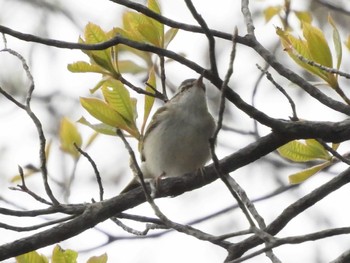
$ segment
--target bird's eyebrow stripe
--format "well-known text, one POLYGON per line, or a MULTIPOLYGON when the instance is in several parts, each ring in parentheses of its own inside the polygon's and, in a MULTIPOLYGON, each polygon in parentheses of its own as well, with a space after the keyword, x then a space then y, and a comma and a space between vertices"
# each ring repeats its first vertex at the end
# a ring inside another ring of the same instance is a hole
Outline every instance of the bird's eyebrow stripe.
POLYGON ((190 79, 188 80, 187 80, 182 83, 181 82, 180 89, 182 91, 183 91, 191 87, 192 85, 193 87, 193 85, 196 80, 194 79, 190 79))

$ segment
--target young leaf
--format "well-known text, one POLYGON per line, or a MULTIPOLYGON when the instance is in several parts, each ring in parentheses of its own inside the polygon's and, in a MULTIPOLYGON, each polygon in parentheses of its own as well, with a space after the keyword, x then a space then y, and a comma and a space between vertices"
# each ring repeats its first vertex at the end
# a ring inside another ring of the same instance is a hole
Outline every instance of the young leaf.
POLYGON ((327 67, 332 67, 333 65, 331 52, 326 39, 322 31, 308 23, 304 23, 302 24, 303 30, 303 34, 307 42, 308 48, 310 52, 312 60, 318 63, 327 67))
POLYGON ((276 32, 279 36, 281 40, 281 42, 285 50, 286 51, 287 51, 289 55, 295 62, 308 71, 314 74, 320 76, 321 74, 321 78, 326 78, 327 76, 325 73, 318 68, 312 66, 302 61, 295 55, 294 50, 299 54, 305 58, 310 60, 312 59, 306 41, 299 38, 297 38, 293 36, 287 31, 282 30, 282 29, 277 27, 276 32))
POLYGON ((29 252, 16 257, 16 263, 48 263, 49 261, 45 256, 41 255, 37 252, 35 251, 31 251, 33 252, 29 252))
POLYGON ((122 116, 113 109, 113 108, 103 101, 99 99, 93 98, 80 98, 81 105, 94 117, 104 123, 113 127, 118 127, 122 129, 124 129, 128 126, 122 116))
POLYGON ((137 74, 143 72, 144 72, 148 69, 145 67, 141 66, 130 60, 122 60, 118 61, 118 71, 121 73, 128 73, 137 74))
MULTIPOLYGON (((141 134, 144 134, 144 130, 149 116, 154 103, 155 98, 151 96, 145 95, 144 108, 144 113, 143 122, 141 130, 141 134)), ((156 92, 153 90, 156 89, 156 81, 154 67, 152 67, 149 73, 149 77, 147 81, 148 85, 145 85, 145 90, 153 94, 156 92), (151 88, 152 86, 154 89, 151 88)))
POLYGON ((115 110, 110 105, 103 101, 99 99, 93 98, 80 98, 81 105, 94 117, 99 120, 104 124, 124 130, 134 137, 138 139, 140 135, 138 130, 134 122, 127 122, 122 115, 115 110))
POLYGON ((112 81, 114 82, 108 82, 107 84, 103 85, 101 89, 106 102, 107 102, 110 107, 121 115, 127 122, 128 123, 134 123, 136 119, 134 115, 133 106, 131 102, 131 100, 129 92, 121 82, 117 81, 112 81))
POLYGON ((283 7, 281 6, 270 6, 265 9, 264 8, 263 14, 264 12, 265 22, 267 23, 276 15, 280 13, 283 9, 283 7))
MULTIPOLYGON (((159 38, 158 45, 159 43, 159 47, 164 47, 164 25, 161 23, 153 19, 151 19, 151 21, 153 24, 155 28, 156 34, 157 34, 159 38)), ((148 0, 148 8, 158 14, 161 14, 160 6, 157 0, 148 0)))
POLYGON ((52 263, 76 263, 77 261, 78 253, 70 249, 64 250, 58 245, 57 244, 54 248, 52 255, 52 263))
POLYGON ((336 151, 340 145, 340 143, 332 143, 332 149, 336 151))
POLYGON ((350 36, 348 36, 348 37, 344 43, 348 50, 350 50, 350 36))
MULTIPOLYGON (((111 54, 111 48, 107 48, 109 49, 94 51, 85 51, 86 54, 97 64, 108 71, 112 72, 114 75, 115 71, 112 61, 111 54)), ((99 26, 89 22, 85 28, 84 35, 85 39, 84 43, 90 44, 94 44, 104 42, 108 40, 107 33, 102 30, 99 26)))
POLYGON ((315 66, 310 65, 307 63, 299 59, 298 55, 300 55, 304 58, 315 62, 327 67, 332 67, 332 59, 328 45, 324 37, 322 32, 317 28, 313 27, 307 23, 303 23, 303 30, 306 41, 296 38, 285 31, 279 28, 276 29, 276 33, 279 35, 283 46, 293 60, 302 67, 312 73, 320 77, 326 81, 332 88, 336 89, 338 86, 337 80, 334 74, 325 71, 315 66))
POLYGON ((334 21, 330 15, 328 17, 329 24, 330 23, 333 28, 333 41, 336 53, 337 61, 337 67, 335 68, 339 69, 341 64, 342 58, 342 47, 341 38, 338 30, 336 26, 334 21))
POLYGON ((312 167, 296 173, 289 176, 289 180, 290 184, 298 184, 303 182, 323 169, 332 164, 330 163, 332 162, 328 161, 312 167))
POLYGON ((171 28, 165 33, 164 40, 164 48, 167 48, 170 43, 174 38, 176 35, 178 31, 178 28, 171 28))
POLYGON ((147 42, 159 47, 163 47, 163 34, 164 36, 163 28, 160 23, 144 15, 134 12, 125 12, 123 16, 123 23, 125 30, 128 35, 128 37, 136 41, 143 42, 147 42))
POLYGON ((299 141, 295 140, 288 143, 282 146, 277 149, 280 155, 285 158, 295 162, 306 162, 319 159, 328 160, 330 159, 330 156, 328 152, 316 141, 312 139, 308 140, 307 139, 305 144, 299 141))
POLYGON ((93 88, 89 89, 90 93, 92 94, 96 92, 97 90, 101 88, 106 81, 110 80, 110 77, 108 76, 104 76, 106 77, 102 77, 102 78, 93 88))
POLYGON ((107 263, 108 257, 106 253, 100 256, 95 256, 90 258, 87 262, 88 263, 107 263))
POLYGON ((308 139, 306 140, 305 141, 306 145, 309 147, 313 154, 317 159, 329 160, 331 159, 331 155, 329 153, 324 147, 324 146, 317 141, 318 140, 312 139, 308 139))
POLYGON ((78 61, 70 64, 68 64, 67 69, 72 72, 76 73, 80 73, 91 72, 105 74, 109 72, 105 70, 96 64, 90 64, 86 62, 82 61, 78 61))
POLYGON ((303 23, 303 22, 310 23, 312 22, 312 17, 310 13, 311 12, 301 11, 294 11, 294 12, 296 16, 299 20, 299 21, 303 23))
POLYGON ((63 118, 61 121, 59 132, 61 145, 61 149, 65 152, 66 152, 73 156, 75 158, 79 158, 80 154, 76 149, 74 145, 74 142, 79 148, 82 144, 82 139, 80 134, 75 125, 70 121, 66 118, 63 118))
MULTIPOLYGON (((116 128, 106 124, 102 123, 96 124, 92 124, 89 122, 83 117, 82 117, 77 121, 80 123, 89 127, 98 133, 115 136, 116 134, 116 128)), ((89 141, 88 140, 87 146, 89 145, 89 141)))

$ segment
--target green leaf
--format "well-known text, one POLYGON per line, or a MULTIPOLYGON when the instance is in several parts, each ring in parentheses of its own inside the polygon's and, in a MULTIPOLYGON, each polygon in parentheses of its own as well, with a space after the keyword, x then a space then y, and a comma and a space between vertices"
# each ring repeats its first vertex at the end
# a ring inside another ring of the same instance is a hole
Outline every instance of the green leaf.
POLYGON ((164 32, 160 23, 144 15, 134 12, 125 12, 123 16, 123 23, 125 30, 127 33, 129 38, 139 42, 147 42, 151 44, 159 47, 163 47, 163 36, 164 32))
POLYGON ((331 155, 329 153, 324 147, 324 146, 317 141, 318 140, 312 139, 308 139, 306 140, 305 141, 306 145, 310 148, 314 155, 317 159, 329 160, 331 159, 331 155))
POLYGON ((291 58, 299 65, 308 71, 316 75, 320 76, 320 74, 322 74, 322 78, 326 78, 327 75, 322 71, 318 68, 312 66, 302 61, 294 54, 293 49, 299 54, 305 58, 311 60, 311 55, 308 49, 308 45, 307 45, 306 41, 303 40, 299 38, 297 38, 293 36, 287 31, 282 30, 282 29, 277 27, 276 32, 279 36, 281 40, 282 44, 284 48, 288 53, 291 58))
POLYGON ((70 64, 68 64, 67 69, 72 72, 76 73, 80 73, 91 72, 104 74, 108 72, 96 64, 90 64, 86 62, 82 61, 78 61, 70 64))
POLYGON ((289 176, 289 180, 290 184, 298 184, 303 182, 323 169, 329 166, 331 163, 332 162, 328 161, 315 166, 314 166, 289 176))
POLYGON ((41 255, 37 252, 35 251, 31 251, 33 252, 29 252, 16 257, 16 263, 48 263, 49 261, 45 256, 41 255))
POLYGON ((105 82, 111 79, 111 78, 112 77, 106 76, 102 78, 94 87, 89 90, 91 94, 95 93, 96 91, 102 87, 105 82))
POLYGON ((333 88, 337 88, 338 84, 336 79, 334 75, 319 68, 315 66, 312 66, 305 62, 301 61, 295 53, 296 53, 309 60, 320 64, 327 67, 332 67, 332 59, 328 45, 324 37, 322 32, 318 29, 306 23, 303 23, 304 35, 307 40, 305 41, 290 35, 288 31, 285 31, 279 28, 276 29, 276 33, 279 35, 283 46, 293 60, 302 67, 312 73, 320 77, 324 80, 333 88), (320 47, 318 47, 318 43, 320 43, 320 47))
POLYGON ((340 145, 340 143, 332 143, 332 149, 336 151, 340 145))
POLYGON ((310 13, 311 12, 303 11, 294 11, 294 12, 296 16, 299 20, 299 21, 303 23, 303 22, 310 23, 312 22, 312 17, 310 13))
POLYGON ((82 139, 80 134, 76 127, 71 121, 64 117, 61 121, 59 131, 60 140, 61 146, 61 150, 68 153, 74 157, 76 160, 80 155, 80 154, 77 150, 74 145, 74 143, 79 147, 81 147, 82 143, 82 139))
MULTIPOLYGON (((164 47, 164 25, 161 23, 153 19, 151 19, 151 21, 153 24, 155 28, 156 34, 158 37, 159 38, 158 43, 159 44, 158 47, 164 47)), ((158 14, 161 14, 160 6, 157 0, 148 0, 148 8, 158 14)))
MULTIPOLYGON (((144 130, 149 116, 154 103, 155 98, 151 96, 145 95, 144 109, 144 113, 143 122, 141 130, 141 134, 144 134, 144 130)), ((147 81, 147 83, 151 86, 145 85, 145 90, 150 93, 155 94, 155 91, 151 88, 152 86, 155 90, 156 88, 156 81, 154 67, 152 67, 149 73, 149 77, 147 81)))
POLYGON ((308 23, 304 23, 302 24, 303 28, 303 34, 307 42, 308 48, 312 58, 312 60, 318 63, 327 67, 332 67, 333 65, 332 60, 332 56, 326 39, 322 31, 308 23))
MULTIPOLYGON (((84 51, 95 63, 114 74, 115 70, 112 61, 111 52, 111 48, 107 48, 109 49, 94 51, 84 51)), ((102 30, 99 26, 89 22, 85 28, 84 35, 85 39, 84 43, 91 44, 95 44, 107 41, 108 40, 107 33, 102 30)))
POLYGON ((165 33, 164 40, 164 48, 167 48, 170 43, 174 38, 176 35, 178 31, 178 28, 171 28, 165 33))
POLYGON ((348 36, 348 37, 344 43, 348 50, 350 50, 350 36, 348 36))
POLYGON ((129 92, 125 87, 120 81, 116 81, 110 82, 112 81, 109 82, 104 84, 101 89, 105 100, 111 108, 117 112, 129 123, 134 123, 136 119, 136 116, 134 116, 133 106, 131 102, 131 98, 129 92))
POLYGON ((107 263, 108 257, 106 253, 100 256, 95 256, 90 258, 87 262, 88 263, 107 263))
POLYGON ((140 66, 133 61, 129 60, 121 60, 119 61, 118 62, 118 71, 121 73, 128 73, 137 74, 143 72, 144 72, 148 69, 145 67, 140 66))
POLYGON ((76 263, 77 261, 78 253, 70 249, 64 250, 58 245, 56 245, 53 251, 52 256, 52 263, 76 263))
POLYGON ((276 15, 280 13, 283 9, 283 7, 281 6, 271 6, 264 9, 263 14, 264 12, 265 22, 267 23, 276 15))
POLYGON ((99 99, 93 98, 80 98, 81 105, 94 117, 104 123, 113 127, 118 127, 122 129, 123 129, 127 127, 127 125, 125 121, 122 116, 118 113, 109 105, 105 102, 99 99))
POLYGON ((333 28, 333 41, 336 53, 337 61, 337 69, 339 70, 342 60, 342 47, 341 38, 338 30, 336 26, 334 21, 330 15, 328 17, 328 21, 331 25, 333 28))
POLYGON ((324 147, 315 140, 311 139, 305 141, 305 143, 295 140, 288 143, 282 146, 277 149, 280 155, 285 158, 295 162, 306 162, 319 159, 326 160, 330 160, 331 158, 330 154, 324 149, 324 147))
MULTIPOLYGON (((89 127, 98 133, 115 136, 116 134, 116 128, 106 124, 102 123, 96 124, 92 124, 89 122, 83 117, 82 117, 77 121, 80 123, 89 127)), ((86 144, 89 145, 89 144, 90 143, 86 144)))

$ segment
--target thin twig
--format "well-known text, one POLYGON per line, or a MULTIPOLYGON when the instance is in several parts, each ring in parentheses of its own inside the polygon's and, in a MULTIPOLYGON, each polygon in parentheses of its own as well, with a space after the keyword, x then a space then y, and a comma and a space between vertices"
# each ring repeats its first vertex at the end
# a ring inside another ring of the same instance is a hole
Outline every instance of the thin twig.
MULTIPOLYGON (((44 132, 42 126, 41 122, 31 109, 30 105, 33 91, 35 87, 34 83, 34 79, 26 62, 22 55, 15 51, 10 49, 4 49, 3 52, 7 52, 17 58, 22 62, 22 66, 25 71, 30 82, 30 86, 28 90, 25 105, 21 106, 20 108, 25 110, 34 123, 38 133, 40 144, 39 150, 40 164, 40 168, 43 180, 46 193, 54 205, 58 205, 59 203, 57 199, 54 196, 48 182, 48 173, 47 168, 46 151, 45 153, 46 147, 46 140, 44 132)), ((20 102, 16 102, 13 98, 12 102, 18 106, 20 102)), ((2 94, 4 94, 4 90, 0 90, 2 94)), ((12 96, 6 96, 7 98, 12 96)))
POLYGON ((350 227, 339 227, 341 228, 336 228, 324 230, 308 234, 296 236, 292 236, 283 238, 275 239, 271 242, 264 248, 251 253, 245 256, 243 256, 235 260, 229 261, 227 262, 230 263, 240 263, 257 256, 267 251, 285 244, 301 244, 301 243, 313 241, 330 237, 337 235, 348 234, 350 233, 350 227))
POLYGON ((215 49, 215 40, 206 22, 199 13, 198 13, 191 0, 185 0, 186 4, 192 15, 196 20, 203 30, 208 40, 209 46, 209 56, 211 68, 211 70, 214 76, 218 76, 218 72, 216 60, 215 49))
POLYGON ((18 232, 24 232, 36 230, 41 228, 54 225, 60 223, 68 221, 76 217, 76 215, 72 215, 64 218, 53 220, 52 220, 48 222, 31 226, 25 227, 20 227, 8 225, 9 224, 0 223, 0 228, 1 228, 18 232))
POLYGON ((149 92, 145 90, 134 85, 126 79, 121 75, 119 75, 118 78, 119 81, 130 88, 136 92, 140 94, 142 94, 156 98, 160 99, 164 101, 164 95, 158 91, 159 90, 154 89, 154 93, 149 92))
POLYGON ((291 120, 295 121, 299 120, 296 110, 296 106, 293 100, 284 89, 284 88, 277 83, 273 78, 271 74, 266 70, 262 68, 257 64, 256 65, 261 72, 266 75, 266 78, 271 81, 271 82, 287 99, 291 107, 293 116, 291 120))
POLYGON ((255 28, 253 22, 252 16, 249 7, 249 0, 242 0, 241 3, 241 11, 244 17, 247 29, 248 34, 252 36, 254 36, 254 32, 255 28))
POLYGON ((83 151, 75 142, 74 145, 78 152, 80 153, 88 160, 92 167, 94 171, 95 175, 99 188, 99 193, 100 201, 103 201, 104 190, 102 182, 102 177, 101 179, 100 173, 95 162, 94 161, 87 152, 83 151))
POLYGON ((168 100, 167 92, 166 87, 166 83, 165 66, 165 61, 164 56, 159 55, 160 61, 160 77, 161 81, 162 89, 163 100, 168 100))
POLYGON ((20 175, 22 184, 21 185, 17 185, 17 187, 9 187, 9 189, 14 190, 21 191, 26 193, 33 197, 36 200, 47 205, 52 205, 52 203, 46 200, 30 190, 26 185, 24 175, 23 170, 21 166, 18 166, 19 174, 20 175))

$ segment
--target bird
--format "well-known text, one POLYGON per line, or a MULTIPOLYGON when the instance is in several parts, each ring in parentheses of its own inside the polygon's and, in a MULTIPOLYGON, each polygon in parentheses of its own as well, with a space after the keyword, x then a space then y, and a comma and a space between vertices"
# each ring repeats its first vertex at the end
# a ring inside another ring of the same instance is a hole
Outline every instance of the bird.
MULTIPOLYGON (((149 124, 141 141, 141 163, 140 168, 145 179, 150 178, 173 177, 201 170, 211 157, 210 152, 209 140, 214 133, 216 126, 214 119, 208 110, 206 98, 206 88, 203 82, 203 75, 196 79, 188 79, 182 82, 174 96, 155 112, 149 124)), ((124 193, 140 185, 136 176, 124 189, 121 193, 124 193)))

